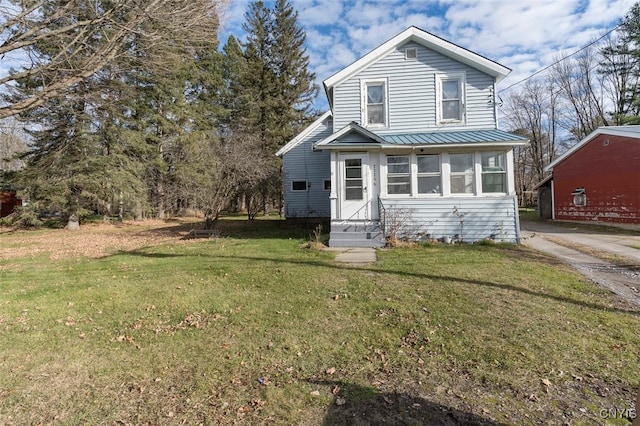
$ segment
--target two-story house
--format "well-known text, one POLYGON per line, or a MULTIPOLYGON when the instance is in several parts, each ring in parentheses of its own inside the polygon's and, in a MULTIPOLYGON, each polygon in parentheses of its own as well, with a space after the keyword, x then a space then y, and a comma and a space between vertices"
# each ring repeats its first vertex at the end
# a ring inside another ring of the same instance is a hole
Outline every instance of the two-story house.
POLYGON ((330 109, 276 153, 283 158, 285 217, 290 218, 329 217, 331 221, 330 246, 382 246, 385 236, 393 235, 418 240, 427 238, 471 242, 489 238, 499 241, 519 242, 519 222, 514 180, 513 146, 528 144, 526 139, 498 129, 496 84, 509 73, 509 69, 491 60, 415 27, 410 27, 323 82, 330 109))

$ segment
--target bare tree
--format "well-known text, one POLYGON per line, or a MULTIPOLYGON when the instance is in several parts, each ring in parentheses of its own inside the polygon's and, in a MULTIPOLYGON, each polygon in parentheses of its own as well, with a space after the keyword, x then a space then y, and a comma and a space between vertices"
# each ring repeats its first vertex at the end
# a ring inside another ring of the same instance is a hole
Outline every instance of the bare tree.
POLYGON ((604 125, 609 125, 609 120, 607 116, 605 105, 605 89, 603 75, 597 71, 599 65, 600 57, 597 48, 592 45, 573 57, 562 60, 558 59, 555 65, 551 68, 549 76, 557 86, 566 106, 563 112, 563 127, 572 134, 579 141, 598 127, 604 125))
POLYGON ((8 97, 0 107, 0 118, 16 115, 40 106, 49 99, 63 94, 71 87, 90 77, 130 49, 133 36, 145 42, 147 51, 152 53, 148 58, 157 65, 163 64, 162 50, 178 47, 187 49, 197 47, 200 43, 210 42, 211 26, 217 27, 216 8, 225 0, 123 0, 114 2, 102 0, 5 0, 0 3, 0 59, 9 54, 12 58, 21 58, 12 71, 0 70, 0 91, 20 96, 8 97), (38 90, 16 93, 18 81, 32 81, 38 86, 38 90))
POLYGON ((514 148, 515 180, 520 205, 532 205, 534 201, 533 187, 545 177, 544 167, 555 158, 559 142, 559 117, 562 107, 559 89, 552 79, 545 77, 528 80, 520 91, 511 93, 506 99, 505 121, 510 130, 530 139, 529 145, 514 148))
POLYGON ((522 176, 526 176, 531 180, 530 184, 521 184, 530 189, 536 183, 544 178, 544 168, 556 156, 559 101, 556 88, 551 80, 531 79, 526 82, 524 87, 521 91, 512 93, 507 99, 507 105, 506 120, 510 129, 521 133, 529 137, 530 145, 524 148, 517 154, 527 162, 521 165, 526 171, 520 171, 522 176))

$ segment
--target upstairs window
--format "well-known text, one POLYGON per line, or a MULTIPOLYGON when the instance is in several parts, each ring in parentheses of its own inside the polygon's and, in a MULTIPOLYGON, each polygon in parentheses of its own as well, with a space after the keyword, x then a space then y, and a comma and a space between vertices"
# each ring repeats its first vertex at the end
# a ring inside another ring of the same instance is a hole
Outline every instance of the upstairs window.
POLYGON ((437 88, 438 102, 438 118, 440 123, 456 123, 464 121, 464 74, 456 74, 454 75, 442 75, 438 76, 437 88))
POLYGON ((411 177, 410 156, 387 156, 387 194, 411 194, 411 177))
POLYGON ((505 153, 490 152, 490 153, 481 153, 482 175, 482 193, 505 193, 506 183, 505 153))
POLYGON ((417 176, 418 194, 441 194, 441 180, 440 155, 417 155, 417 176))
POLYGON ((366 127, 387 127, 387 86, 385 80, 378 80, 376 81, 365 81, 363 84, 364 99, 363 112, 363 122, 366 127))
POLYGON ((470 153, 468 154, 450 154, 450 185, 452 194, 474 194, 474 155, 470 153))

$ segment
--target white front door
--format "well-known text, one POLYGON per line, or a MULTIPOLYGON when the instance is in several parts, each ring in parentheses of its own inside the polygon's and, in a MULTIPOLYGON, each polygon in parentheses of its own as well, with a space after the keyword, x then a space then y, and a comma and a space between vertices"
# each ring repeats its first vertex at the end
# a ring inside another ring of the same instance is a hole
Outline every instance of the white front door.
POLYGON ((370 218, 369 174, 368 153, 356 153, 344 154, 340 154, 340 175, 339 179, 340 191, 340 218, 344 220, 369 220, 370 218))

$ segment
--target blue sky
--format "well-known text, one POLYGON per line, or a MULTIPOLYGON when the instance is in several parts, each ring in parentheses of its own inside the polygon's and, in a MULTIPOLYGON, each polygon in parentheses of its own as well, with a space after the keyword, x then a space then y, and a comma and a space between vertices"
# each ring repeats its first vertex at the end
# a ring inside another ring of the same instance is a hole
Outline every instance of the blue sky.
MULTIPOLYGON (((318 84, 384 42, 412 25, 416 26, 496 61, 513 70, 509 76, 500 83, 499 90, 503 89, 552 63, 558 58, 576 50, 597 38, 617 25, 636 0, 416 0, 290 0, 299 15, 299 23, 307 35, 306 45, 312 69, 315 73, 318 84)), ((249 0, 232 0, 220 19, 223 26, 220 36, 221 44, 225 43, 230 33, 244 41, 242 25, 249 0)), ((321 89, 315 105, 319 108, 326 108, 325 94, 321 89)), ((271 8, 274 1, 264 1, 271 8)))

